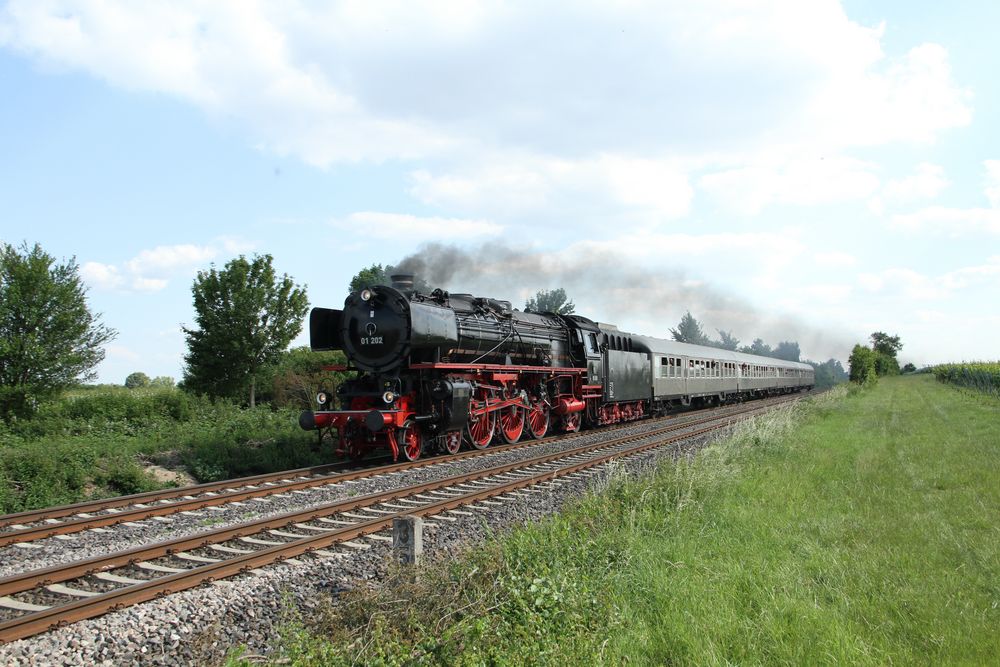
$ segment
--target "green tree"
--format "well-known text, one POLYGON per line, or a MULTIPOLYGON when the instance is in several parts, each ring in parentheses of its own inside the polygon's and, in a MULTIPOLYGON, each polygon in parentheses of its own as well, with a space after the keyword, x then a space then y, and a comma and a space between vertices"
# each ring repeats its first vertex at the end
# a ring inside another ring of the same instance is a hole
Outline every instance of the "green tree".
POLYGON ((739 351, 744 353, 763 356, 773 356, 773 349, 760 338, 756 338, 751 345, 741 347, 739 351))
POLYGON ((26 243, 18 249, 4 242, 0 247, 0 417, 8 421, 13 417, 30 416, 39 400, 52 396, 66 387, 95 378, 94 369, 105 357, 104 345, 117 337, 115 331, 99 323, 100 314, 91 314, 75 258, 60 264, 37 244, 29 249, 26 243))
POLYGON ((672 336, 675 341, 699 345, 710 345, 709 337, 705 334, 699 322, 688 311, 681 319, 676 329, 671 328, 670 331, 672 336))
POLYGON ((891 336, 879 330, 870 335, 871 348, 875 354, 876 373, 880 376, 900 375, 900 367, 897 358, 897 354, 903 347, 899 336, 891 336))
POLYGON ((915 373, 917 369, 913 363, 907 363, 900 371, 905 374, 908 373, 915 373))
POLYGON ((149 376, 142 372, 133 372, 126 377, 124 385, 127 388, 131 389, 149 387, 151 383, 149 376))
POLYGON ((878 376, 876 370, 876 353, 871 349, 860 344, 856 344, 849 359, 849 376, 851 381, 863 385, 867 385, 876 384, 878 376))
POLYGON ((301 330, 309 306, 305 288, 297 286, 286 274, 277 279, 270 255, 254 256, 252 262, 241 256, 227 263, 223 270, 199 271, 192 288, 198 329, 183 328, 188 344, 184 382, 185 388, 215 397, 234 397, 248 390, 250 407, 255 407, 257 382, 262 371, 277 360, 282 352, 301 330))
POLYGON ((897 354, 903 347, 899 336, 892 336, 880 331, 872 333, 870 338, 872 345, 872 349, 889 357, 896 358, 897 354))
POLYGON ((525 311, 540 313, 548 312, 566 315, 575 313, 575 306, 573 302, 569 300, 565 291, 562 287, 551 290, 541 290, 537 292, 535 297, 528 299, 525 304, 525 311))
POLYGON ((772 356, 779 359, 796 362, 800 361, 800 348, 798 343, 793 341, 782 341, 773 349, 772 356))
POLYGON ((332 393, 349 374, 325 370, 329 367, 346 365, 346 357, 342 351, 334 351, 314 352, 307 345, 286 350, 271 368, 271 375, 263 381, 270 387, 272 404, 279 406, 292 406, 316 409, 315 396, 320 389, 332 393))
POLYGON ((157 388, 173 388, 175 384, 174 378, 169 376, 157 376, 151 380, 150 387, 157 388))
POLYGON ((832 358, 827 361, 822 363, 810 361, 805 361, 813 366, 815 370, 815 386, 818 388, 827 388, 848 380, 848 373, 844 369, 840 361, 832 358))
POLYGON ((717 329, 720 339, 712 343, 712 346, 727 350, 735 351, 738 349, 740 341, 733 335, 731 331, 725 331, 717 329))
MULTIPOLYGON (((365 288, 377 285, 392 285, 391 277, 397 269, 391 264, 383 265, 374 263, 368 267, 361 269, 351 280, 349 286, 349 292, 353 293, 365 288)), ((433 289, 417 274, 414 278, 414 288, 417 292, 429 294, 433 289)))
POLYGON ((377 285, 389 285, 391 281, 389 277, 389 272, 393 267, 390 265, 373 264, 368 267, 362 268, 351 280, 349 286, 349 292, 353 293, 365 288, 377 285))

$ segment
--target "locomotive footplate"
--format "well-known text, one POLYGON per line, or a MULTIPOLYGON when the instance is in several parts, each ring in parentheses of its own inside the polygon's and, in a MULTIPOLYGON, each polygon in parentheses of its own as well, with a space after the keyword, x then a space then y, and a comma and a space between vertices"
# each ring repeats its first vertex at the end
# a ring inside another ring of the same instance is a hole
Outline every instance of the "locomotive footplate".
POLYGON ((439 362, 412 363, 409 368, 413 370, 437 370, 474 372, 478 373, 489 372, 508 374, 528 373, 537 375, 542 374, 554 376, 561 375, 581 376, 587 373, 588 368, 542 366, 512 365, 451 363, 439 362))
POLYGON ((333 428, 341 428, 353 421, 365 424, 370 430, 377 431, 383 426, 393 425, 402 426, 407 416, 412 413, 400 410, 389 410, 367 409, 363 410, 316 412, 305 411, 300 417, 300 426, 306 430, 333 428))

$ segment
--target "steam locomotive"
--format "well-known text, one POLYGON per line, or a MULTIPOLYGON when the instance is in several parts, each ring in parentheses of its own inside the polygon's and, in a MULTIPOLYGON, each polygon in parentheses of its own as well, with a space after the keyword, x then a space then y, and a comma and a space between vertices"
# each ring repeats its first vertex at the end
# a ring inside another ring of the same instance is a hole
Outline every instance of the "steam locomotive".
POLYGON ((349 364, 327 370, 354 370, 357 377, 341 384, 335 393, 321 390, 316 397, 317 409, 301 413, 300 427, 334 438, 337 454, 358 458, 380 448, 411 461, 426 453, 459 451, 463 445, 482 450, 495 441, 506 443, 589 427, 638 419, 691 405, 712 405, 810 389, 814 383, 813 367, 804 364, 631 334, 581 316, 518 311, 507 301, 435 290, 426 295, 415 290, 411 274, 392 275, 392 286, 374 285, 348 295, 343 310, 315 308, 310 312, 310 340, 313 351, 344 350, 349 364))

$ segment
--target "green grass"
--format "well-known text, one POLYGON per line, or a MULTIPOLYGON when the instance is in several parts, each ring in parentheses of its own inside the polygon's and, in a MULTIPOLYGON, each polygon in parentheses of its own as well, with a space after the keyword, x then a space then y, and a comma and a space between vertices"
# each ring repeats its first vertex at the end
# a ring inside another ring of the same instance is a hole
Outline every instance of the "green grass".
POLYGON ((416 583, 403 577, 393 586, 350 593, 320 616, 289 621, 281 655, 292 664, 817 664, 993 664, 1000 651, 1000 402, 990 397, 960 392, 922 375, 885 379, 869 390, 838 390, 755 423, 689 461, 664 466, 656 476, 640 481, 620 481, 541 525, 527 527, 447 564, 427 568, 416 583))
POLYGON ((41 406, 33 419, 4 425, 0 420, 0 514, 96 498, 140 492, 157 488, 157 482, 143 471, 143 462, 155 462, 162 458, 179 459, 198 481, 211 481, 326 462, 332 453, 312 451, 316 436, 302 431, 297 424, 298 410, 261 406, 251 410, 190 395, 176 389, 127 389, 120 387, 82 388, 41 406))

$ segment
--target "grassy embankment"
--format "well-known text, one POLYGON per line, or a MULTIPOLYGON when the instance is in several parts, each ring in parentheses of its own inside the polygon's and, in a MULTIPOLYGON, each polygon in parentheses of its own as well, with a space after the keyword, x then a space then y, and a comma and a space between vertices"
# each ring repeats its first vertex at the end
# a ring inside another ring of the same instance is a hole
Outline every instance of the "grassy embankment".
POLYGON ((266 406, 249 411, 225 402, 216 403, 172 389, 134 389, 101 387, 76 390, 61 399, 44 404, 33 419, 11 424, 0 423, 0 514, 94 498, 139 492, 165 486, 144 471, 144 462, 184 468, 200 482, 321 463, 323 456, 310 450, 316 435, 304 433, 297 425, 298 409, 273 410, 266 406))
POLYGON ((454 562, 427 568, 415 584, 402 577, 391 587, 348 594, 321 619, 309 618, 306 629, 290 611, 283 656, 293 664, 669 664, 790 663, 794 664, 995 663, 1000 649, 1000 407, 996 398, 961 392, 923 376, 882 379, 875 388, 850 392, 842 388, 741 430, 736 436, 683 463, 665 466, 654 479, 618 482, 543 525, 527 527, 454 562))

